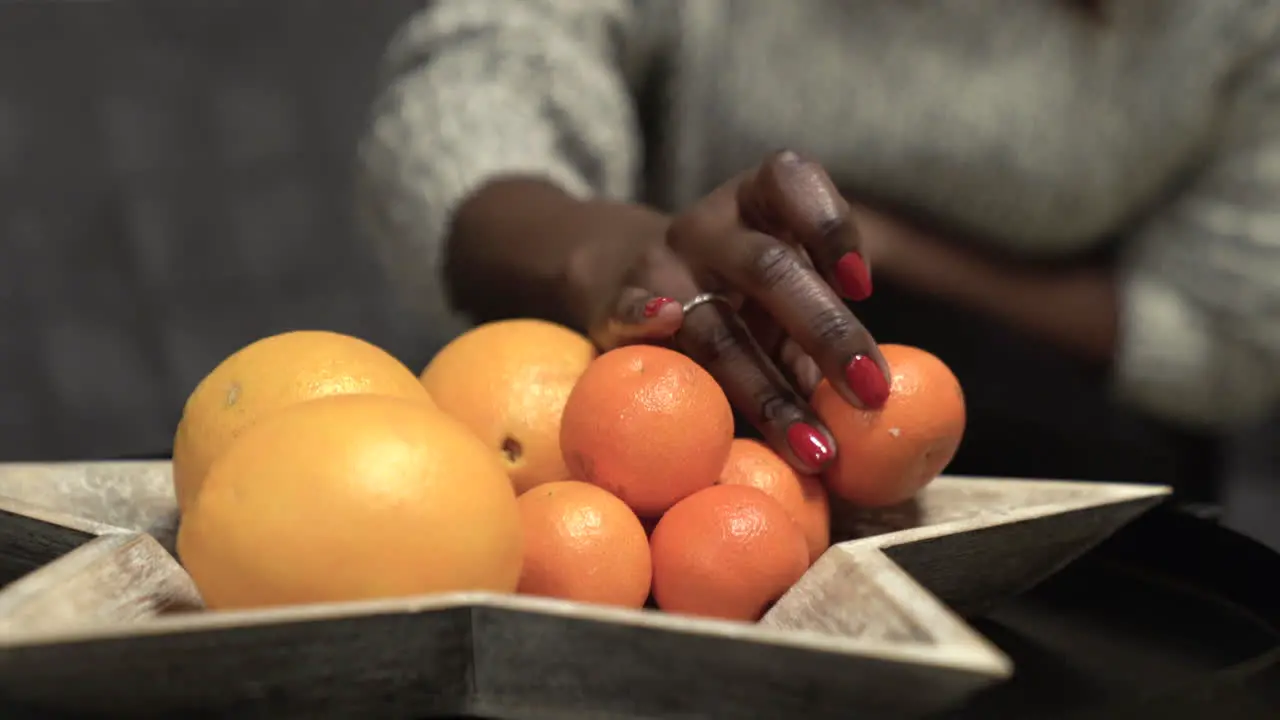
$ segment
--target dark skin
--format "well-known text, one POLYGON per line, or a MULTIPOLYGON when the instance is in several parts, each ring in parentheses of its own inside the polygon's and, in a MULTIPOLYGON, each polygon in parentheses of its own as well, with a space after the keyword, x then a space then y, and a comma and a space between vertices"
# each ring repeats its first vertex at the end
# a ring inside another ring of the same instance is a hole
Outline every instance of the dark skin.
POLYGON ((447 255, 450 290, 458 306, 480 320, 532 315, 551 318, 587 333, 603 350, 634 342, 669 343, 704 366, 723 387, 731 403, 753 423, 778 453, 803 472, 818 472, 835 459, 836 443, 805 400, 824 377, 853 405, 872 409, 882 406, 888 395, 888 371, 873 339, 844 301, 866 298, 872 288, 852 210, 820 165, 785 151, 766 158, 757 168, 731 179, 681 214, 672 217, 640 205, 596 200, 580 201, 536 177, 494 180, 472 196, 456 213, 447 255), (700 304, 686 313, 681 306, 701 293, 717 293, 729 301, 700 304))
POLYGON ((860 206, 854 210, 864 239, 864 250, 876 265, 877 273, 913 291, 928 294, 987 315, 1007 325, 1052 344, 1085 361, 1102 365, 1111 362, 1117 345, 1119 312, 1115 281, 1110 272, 1095 267, 1045 268, 1031 269, 994 259, 926 230, 860 206))
MULTIPOLYGON (((697 360, 717 378, 732 403, 755 424, 772 446, 799 470, 816 473, 835 459, 835 442, 805 401, 823 376, 851 403, 874 410, 888 397, 888 372, 872 337, 842 301, 863 299, 872 291, 867 257, 874 258, 881 272, 902 286, 976 310, 1100 365, 1111 361, 1118 338, 1118 302, 1111 274, 1095 269, 1029 270, 998 262, 864 207, 850 208, 819 165, 781 152, 730 181, 681 214, 672 217, 642 205, 594 200, 580 202, 539 177, 498 178, 479 190, 457 211, 449 244, 447 273, 456 305, 480 320, 529 315, 549 318, 584 331, 604 350, 635 341, 670 344, 697 360), (707 291, 725 297, 729 302, 698 305, 685 313, 681 305, 707 291)), ((1103 0, 1061 0, 1101 26, 1106 20, 1103 0)))

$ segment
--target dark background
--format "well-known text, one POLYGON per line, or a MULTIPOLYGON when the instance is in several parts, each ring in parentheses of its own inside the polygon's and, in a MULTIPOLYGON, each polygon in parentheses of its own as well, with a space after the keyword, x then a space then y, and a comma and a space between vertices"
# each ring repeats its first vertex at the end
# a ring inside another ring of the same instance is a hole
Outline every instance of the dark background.
POLYGON ((418 0, 0 0, 0 460, 103 458, 165 452, 186 393, 224 356, 254 339, 287 329, 322 328, 358 334, 419 368, 445 339, 398 313, 373 257, 352 232, 351 174, 355 145, 367 119, 377 62, 397 24, 425 3, 418 0))

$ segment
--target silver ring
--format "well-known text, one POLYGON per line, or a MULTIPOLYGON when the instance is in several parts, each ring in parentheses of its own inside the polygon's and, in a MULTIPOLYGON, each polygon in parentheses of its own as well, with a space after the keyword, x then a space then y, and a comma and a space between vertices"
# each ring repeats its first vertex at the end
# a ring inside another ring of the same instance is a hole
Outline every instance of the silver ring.
POLYGON ((734 309, 732 304, 728 298, 722 295, 715 293, 702 293, 697 295, 687 302, 683 304, 682 309, 686 316, 693 309, 701 305, 708 303, 719 303, 731 311, 734 309))

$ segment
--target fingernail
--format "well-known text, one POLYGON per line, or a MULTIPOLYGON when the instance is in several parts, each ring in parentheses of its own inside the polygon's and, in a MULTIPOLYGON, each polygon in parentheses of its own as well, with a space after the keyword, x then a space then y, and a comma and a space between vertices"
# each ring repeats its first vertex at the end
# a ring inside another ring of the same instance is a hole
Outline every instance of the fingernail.
POLYGON ((795 422, 787 428, 787 438, 788 444, 796 458, 815 471, 823 468, 831 458, 832 452, 824 436, 813 427, 803 422, 795 422))
POLYGON ((676 302, 674 299, 666 297, 657 297, 648 301, 644 306, 643 313, 646 318, 652 318, 658 315, 662 308, 667 305, 676 302))
POLYGON ((791 150, 781 150, 777 156, 778 161, 785 164, 798 164, 801 160, 798 154, 791 150))
POLYGON ((872 358, 860 354, 855 356, 845 369, 846 380, 850 388, 867 409, 880 409, 885 405, 890 393, 890 389, 881 370, 872 358))
POLYGON ((835 276, 840 292, 849 299, 855 301, 866 300, 872 293, 872 283, 869 270, 862 256, 856 252, 847 252, 835 265, 835 276))

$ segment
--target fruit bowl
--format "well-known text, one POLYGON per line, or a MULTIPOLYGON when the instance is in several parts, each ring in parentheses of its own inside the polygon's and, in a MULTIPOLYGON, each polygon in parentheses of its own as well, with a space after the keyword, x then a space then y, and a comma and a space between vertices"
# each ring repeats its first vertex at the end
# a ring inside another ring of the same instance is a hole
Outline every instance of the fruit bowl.
POLYGON ((1009 659, 962 621, 1044 579, 1169 494, 1165 487, 1053 481, 940 477, 910 504, 879 510, 833 507, 834 546, 754 625, 517 596, 460 594, 255 611, 203 612, 198 592, 171 553, 177 523, 171 472, 167 462, 0 464, 0 704, 56 716, 76 712, 117 717, 438 717, 460 715, 512 718, 634 717, 919 717, 951 707, 1013 673, 1009 659))

